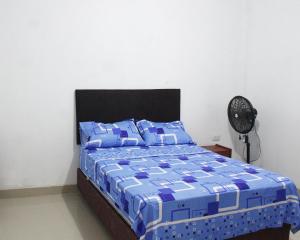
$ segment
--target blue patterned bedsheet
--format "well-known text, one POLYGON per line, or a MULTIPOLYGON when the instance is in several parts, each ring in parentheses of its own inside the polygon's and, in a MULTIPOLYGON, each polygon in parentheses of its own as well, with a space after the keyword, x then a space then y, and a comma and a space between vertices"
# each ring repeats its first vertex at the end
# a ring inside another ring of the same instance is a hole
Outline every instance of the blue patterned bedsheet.
POLYGON ((91 150, 81 149, 81 169, 109 200, 127 221, 140 239, 211 239, 215 240, 226 239, 267 228, 280 227, 285 223, 291 224, 293 233, 300 229, 300 210, 297 189, 291 180, 276 173, 232 159, 224 157, 194 145, 170 145, 168 146, 134 147, 125 147, 91 150))

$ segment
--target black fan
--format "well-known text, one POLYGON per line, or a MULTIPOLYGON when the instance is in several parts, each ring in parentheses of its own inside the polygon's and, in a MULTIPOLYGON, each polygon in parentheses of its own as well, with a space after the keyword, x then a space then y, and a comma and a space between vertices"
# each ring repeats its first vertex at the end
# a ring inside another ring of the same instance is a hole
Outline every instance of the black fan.
POLYGON ((234 130, 241 134, 243 136, 239 138, 243 139, 246 145, 247 151, 247 162, 249 165, 250 161, 250 146, 248 133, 251 131, 254 126, 256 117, 257 115, 257 111, 252 105, 249 100, 244 97, 240 96, 235 96, 230 102, 227 109, 229 121, 234 130))

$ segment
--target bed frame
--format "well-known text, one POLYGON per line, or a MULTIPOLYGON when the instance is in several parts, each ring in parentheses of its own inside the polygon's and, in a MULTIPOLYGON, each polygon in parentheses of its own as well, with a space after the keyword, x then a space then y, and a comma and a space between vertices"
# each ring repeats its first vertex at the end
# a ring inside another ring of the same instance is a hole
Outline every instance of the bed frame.
MULTIPOLYGON (((80 144, 79 131, 79 122, 84 121, 90 121, 113 122, 129 118, 141 119, 145 118, 154 121, 171 121, 180 119, 180 89, 157 89, 153 90, 75 90, 76 104, 76 115, 77 137, 77 143, 80 144)), ((120 240, 137 240, 138 238, 124 219, 97 189, 86 177, 79 168, 77 171, 77 185, 80 191, 90 206, 96 213, 103 224, 110 233, 113 239, 120 240)), ((280 228, 271 228, 237 237, 232 239, 237 240, 289 240, 290 225, 285 224, 280 228)))

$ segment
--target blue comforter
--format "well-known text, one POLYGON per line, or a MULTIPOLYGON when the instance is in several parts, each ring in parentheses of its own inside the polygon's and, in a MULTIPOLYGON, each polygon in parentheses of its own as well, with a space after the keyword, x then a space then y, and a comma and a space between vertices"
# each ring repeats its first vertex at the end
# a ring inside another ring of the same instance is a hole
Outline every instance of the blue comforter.
POLYGON ((278 174, 232 159, 224 157, 194 145, 170 145, 168 146, 134 147, 125 147, 91 150, 81 149, 81 169, 129 223, 136 234, 141 239, 226 239, 267 228, 280 227, 285 223, 290 224, 294 232, 300 229, 300 210, 297 189, 291 180, 278 174))

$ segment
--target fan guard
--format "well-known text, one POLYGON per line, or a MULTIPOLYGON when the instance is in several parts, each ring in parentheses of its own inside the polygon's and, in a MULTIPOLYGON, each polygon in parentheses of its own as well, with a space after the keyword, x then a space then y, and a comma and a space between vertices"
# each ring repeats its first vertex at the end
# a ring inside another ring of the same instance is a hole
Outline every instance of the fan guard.
POLYGON ((229 121, 234 130, 241 134, 245 134, 249 133, 252 129, 255 123, 255 119, 257 114, 256 108, 255 110, 249 100, 241 96, 235 96, 230 102, 228 106, 228 115, 229 121))

